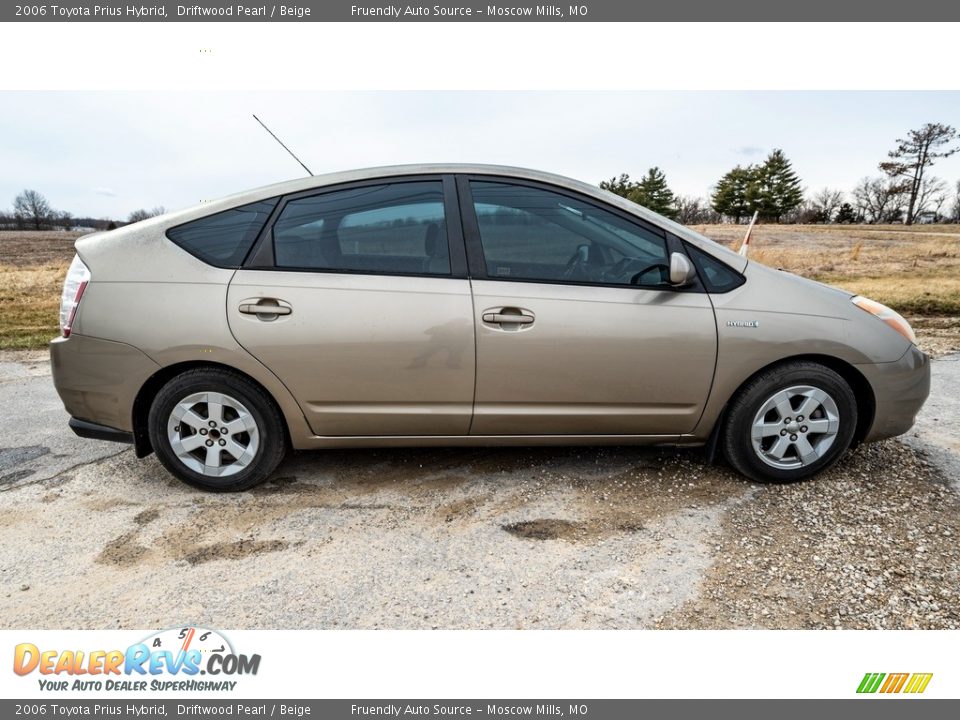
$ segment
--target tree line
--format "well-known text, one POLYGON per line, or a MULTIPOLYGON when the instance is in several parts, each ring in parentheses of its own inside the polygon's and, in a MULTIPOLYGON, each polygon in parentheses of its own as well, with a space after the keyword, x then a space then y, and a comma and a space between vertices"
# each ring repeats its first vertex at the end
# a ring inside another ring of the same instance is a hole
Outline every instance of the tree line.
MULTIPOLYGON (((879 175, 863 177, 850 192, 825 187, 807 196, 801 181, 782 149, 774 149, 762 163, 733 167, 717 181, 709 198, 676 195, 669 186, 665 173, 658 167, 651 168, 637 181, 625 173, 600 183, 601 187, 684 224, 707 224, 727 221, 744 222, 756 212, 761 222, 784 223, 871 223, 960 222, 960 179, 952 185, 930 173, 930 168, 938 161, 960 151, 958 132, 949 125, 929 123, 896 140, 896 146, 878 166, 879 175)), ((126 223, 105 218, 77 218, 68 212, 54 209, 41 193, 27 188, 15 197, 12 212, 0 213, 0 228, 37 230, 83 228, 112 229, 126 223)), ((126 224, 139 221, 165 212, 163 207, 136 210, 127 217, 126 224)))
POLYGON ((76 217, 70 212, 54 209, 45 196, 36 190, 25 189, 14 198, 12 211, 4 212, 0 211, 0 229, 35 230, 68 230, 79 227, 101 230, 115 229, 121 225, 135 222, 164 213, 166 209, 161 206, 150 209, 138 209, 129 214, 126 221, 118 221, 108 218, 76 217))
POLYGON ((953 127, 937 123, 929 123, 896 140, 896 146, 878 166, 879 175, 865 177, 849 192, 826 187, 807 196, 800 179, 782 149, 774 149, 762 163, 734 167, 717 181, 708 199, 674 194, 663 172, 659 167, 650 168, 638 181, 625 174, 600 183, 601 187, 684 224, 704 224, 726 222, 744 222, 757 213, 759 221, 777 223, 875 223, 960 222, 960 179, 952 185, 930 173, 930 169, 938 160, 951 156, 960 150, 956 143, 960 137, 953 127))

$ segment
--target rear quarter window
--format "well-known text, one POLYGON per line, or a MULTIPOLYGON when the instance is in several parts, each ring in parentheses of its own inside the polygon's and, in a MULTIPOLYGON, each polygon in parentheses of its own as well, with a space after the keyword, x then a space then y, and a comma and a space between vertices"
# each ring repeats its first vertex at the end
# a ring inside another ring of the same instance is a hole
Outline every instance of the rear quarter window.
POLYGON ((166 235, 171 241, 206 263, 219 267, 236 268, 240 266, 277 203, 278 197, 235 208, 192 221, 167 230, 166 235))

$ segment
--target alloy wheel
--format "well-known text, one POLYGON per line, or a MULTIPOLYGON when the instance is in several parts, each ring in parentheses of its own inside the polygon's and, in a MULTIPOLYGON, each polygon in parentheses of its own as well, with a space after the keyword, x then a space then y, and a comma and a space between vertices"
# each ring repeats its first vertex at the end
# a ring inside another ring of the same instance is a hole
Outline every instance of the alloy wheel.
POLYGON ((168 419, 167 434, 173 452, 186 467, 205 476, 220 477, 232 475, 241 471, 253 461, 260 443, 260 433, 255 418, 244 404, 229 395, 215 392, 201 392, 188 395, 176 404, 168 419))
POLYGON ((766 464, 781 470, 794 469, 812 464, 826 455, 836 439, 840 426, 840 418, 837 403, 828 393, 817 387, 806 385, 797 385, 778 391, 762 404, 753 421, 751 428, 751 440, 756 455, 766 464))

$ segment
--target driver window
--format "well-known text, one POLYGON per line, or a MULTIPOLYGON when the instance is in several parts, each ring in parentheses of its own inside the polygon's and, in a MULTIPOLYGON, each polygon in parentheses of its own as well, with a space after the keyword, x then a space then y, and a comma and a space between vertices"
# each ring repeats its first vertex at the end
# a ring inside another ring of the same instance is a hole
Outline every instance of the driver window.
POLYGON ((668 283, 669 263, 665 237, 589 203, 539 188, 495 182, 471 181, 471 188, 488 276, 492 279, 510 279, 539 281, 654 286, 668 283))

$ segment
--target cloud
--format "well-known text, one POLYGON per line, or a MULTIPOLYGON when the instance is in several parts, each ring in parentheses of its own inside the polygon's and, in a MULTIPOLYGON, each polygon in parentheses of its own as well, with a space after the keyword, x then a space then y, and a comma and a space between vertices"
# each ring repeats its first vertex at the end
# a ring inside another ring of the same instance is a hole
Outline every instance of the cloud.
POLYGON ((109 197, 115 197, 119 194, 114 189, 107 187, 95 187, 91 190, 96 194, 101 195, 109 197))
POLYGON ((764 149, 757 146, 748 145, 737 148, 734 152, 741 155, 750 156, 758 155, 763 153, 764 149))

